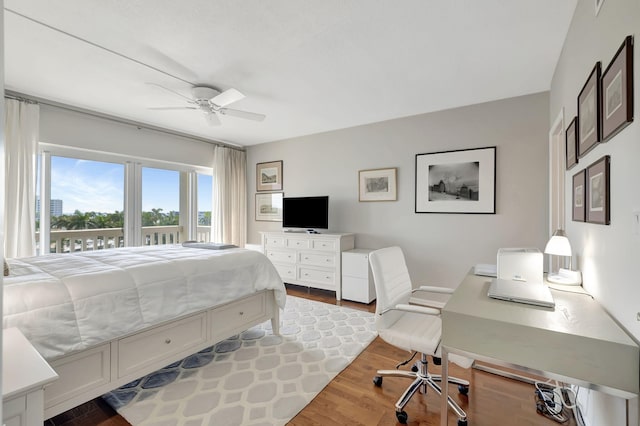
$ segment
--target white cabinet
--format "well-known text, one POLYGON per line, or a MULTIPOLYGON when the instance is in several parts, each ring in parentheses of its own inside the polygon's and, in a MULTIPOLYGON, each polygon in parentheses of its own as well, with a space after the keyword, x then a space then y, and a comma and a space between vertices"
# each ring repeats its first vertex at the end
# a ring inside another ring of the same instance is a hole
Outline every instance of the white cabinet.
POLYGON ((41 356, 17 328, 3 329, 2 373, 3 423, 7 426, 42 426, 44 419, 44 397, 43 392, 44 386, 57 379, 58 375, 41 356))
POLYGON ((376 299, 374 282, 369 265, 369 254, 374 250, 368 249, 355 249, 342 252, 342 295, 343 299, 369 304, 376 299))
POLYGON ((354 247, 355 235, 348 233, 329 233, 313 234, 279 231, 281 232, 262 232, 262 244, 265 255, 271 260, 284 282, 332 291, 336 291, 336 299, 341 300, 342 296, 341 292, 342 262, 341 253, 354 247))

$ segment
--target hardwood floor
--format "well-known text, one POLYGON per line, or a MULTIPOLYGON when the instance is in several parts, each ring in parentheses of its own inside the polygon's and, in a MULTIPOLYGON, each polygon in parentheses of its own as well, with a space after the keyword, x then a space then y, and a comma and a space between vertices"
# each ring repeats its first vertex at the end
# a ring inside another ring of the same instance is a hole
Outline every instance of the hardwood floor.
MULTIPOLYGON (((400 378, 385 378, 382 387, 376 387, 371 383, 377 369, 393 369, 399 360, 407 358, 409 354, 376 338, 359 356, 355 361, 344 370, 304 409, 288 423, 292 426, 306 426, 351 425, 382 426, 398 424, 395 415, 394 404, 410 381, 400 378)), ((471 381, 471 387, 468 398, 451 389, 451 395, 467 413, 470 426, 493 426, 507 424, 523 426, 554 425, 558 423, 535 412, 534 386, 473 369, 464 370, 451 363, 450 374, 471 381)), ((128 426, 128 422, 99 398, 46 421, 44 426, 128 426)), ((430 391, 425 394, 415 394, 405 409, 409 416, 409 426, 440 426, 440 397, 434 392, 430 391)), ((287 286, 288 294, 336 305, 335 294, 294 286, 287 286)), ((340 305, 375 312, 375 302, 369 305, 343 301, 340 305)), ((432 374, 439 374, 440 367, 431 363, 428 368, 432 374)), ((449 425, 456 425, 457 421, 454 414, 449 412, 449 425)), ((576 426, 573 419, 563 425, 576 426)))

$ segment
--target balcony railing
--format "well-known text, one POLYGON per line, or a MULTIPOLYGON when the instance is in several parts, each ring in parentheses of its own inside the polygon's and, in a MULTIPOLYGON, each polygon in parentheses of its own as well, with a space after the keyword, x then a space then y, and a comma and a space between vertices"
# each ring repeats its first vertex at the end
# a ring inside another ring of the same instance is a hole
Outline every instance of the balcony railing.
MULTIPOLYGON (((122 228, 103 228, 99 229, 69 230, 50 230, 50 253, 62 253, 88 251, 124 247, 124 236, 122 228)), ((156 245, 177 244, 183 242, 185 238, 181 235, 182 227, 176 225, 174 226, 148 226, 142 228, 142 241, 145 246, 156 245)), ((197 241, 210 241, 210 226, 197 226, 197 241)), ((39 244, 39 233, 36 233, 36 240, 39 244)))

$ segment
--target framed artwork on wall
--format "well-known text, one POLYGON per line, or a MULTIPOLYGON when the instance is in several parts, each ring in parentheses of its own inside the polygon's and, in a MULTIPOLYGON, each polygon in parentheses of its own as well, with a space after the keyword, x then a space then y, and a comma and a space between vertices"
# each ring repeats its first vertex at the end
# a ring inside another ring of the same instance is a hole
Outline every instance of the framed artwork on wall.
POLYGON ((397 168, 389 168, 385 169, 381 169, 359 170, 359 201, 393 201, 397 200, 397 186, 396 182, 397 168))
POLYGON ((607 155, 592 163, 586 170, 586 195, 585 199, 586 203, 585 209, 586 217, 586 221, 592 223, 609 225, 610 221, 610 157, 607 155))
POLYGON ((602 115, 602 140, 606 141, 610 139, 633 121, 633 36, 627 36, 602 75, 601 81, 602 93, 600 110, 602 115))
POLYGON ((255 194, 255 221, 282 221, 282 202, 284 193, 280 192, 276 193, 267 193, 255 194))
POLYGON ((490 147, 420 154, 416 156, 415 213, 458 213, 495 214, 496 206, 496 147, 490 147))
POLYGON ((599 111, 600 105, 600 85, 601 63, 598 61, 591 72, 578 97, 578 157, 581 158, 589 151, 594 148, 600 140, 600 115, 599 111))
POLYGON ((570 169, 578 163, 577 152, 576 153, 577 145, 577 133, 576 129, 577 125, 577 117, 574 117, 567 128, 565 133, 566 139, 566 170, 570 169))
POLYGON ((282 174, 283 164, 282 160, 278 161, 257 163, 256 168, 256 191, 276 191, 284 189, 283 188, 282 174))
POLYGON ((572 220, 575 221, 585 222, 585 171, 584 169, 579 172, 573 176, 572 212, 572 220))

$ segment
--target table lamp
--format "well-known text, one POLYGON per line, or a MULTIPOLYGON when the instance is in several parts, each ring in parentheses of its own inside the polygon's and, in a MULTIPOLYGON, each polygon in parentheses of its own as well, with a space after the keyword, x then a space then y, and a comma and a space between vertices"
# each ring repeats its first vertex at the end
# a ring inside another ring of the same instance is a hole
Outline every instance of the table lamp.
POLYGON ((549 273, 546 280, 551 283, 567 285, 581 285, 581 275, 580 271, 573 271, 571 268, 572 252, 570 243, 565 233, 562 229, 557 229, 548 242, 543 253, 559 256, 569 257, 569 269, 559 268, 558 273, 549 273))

